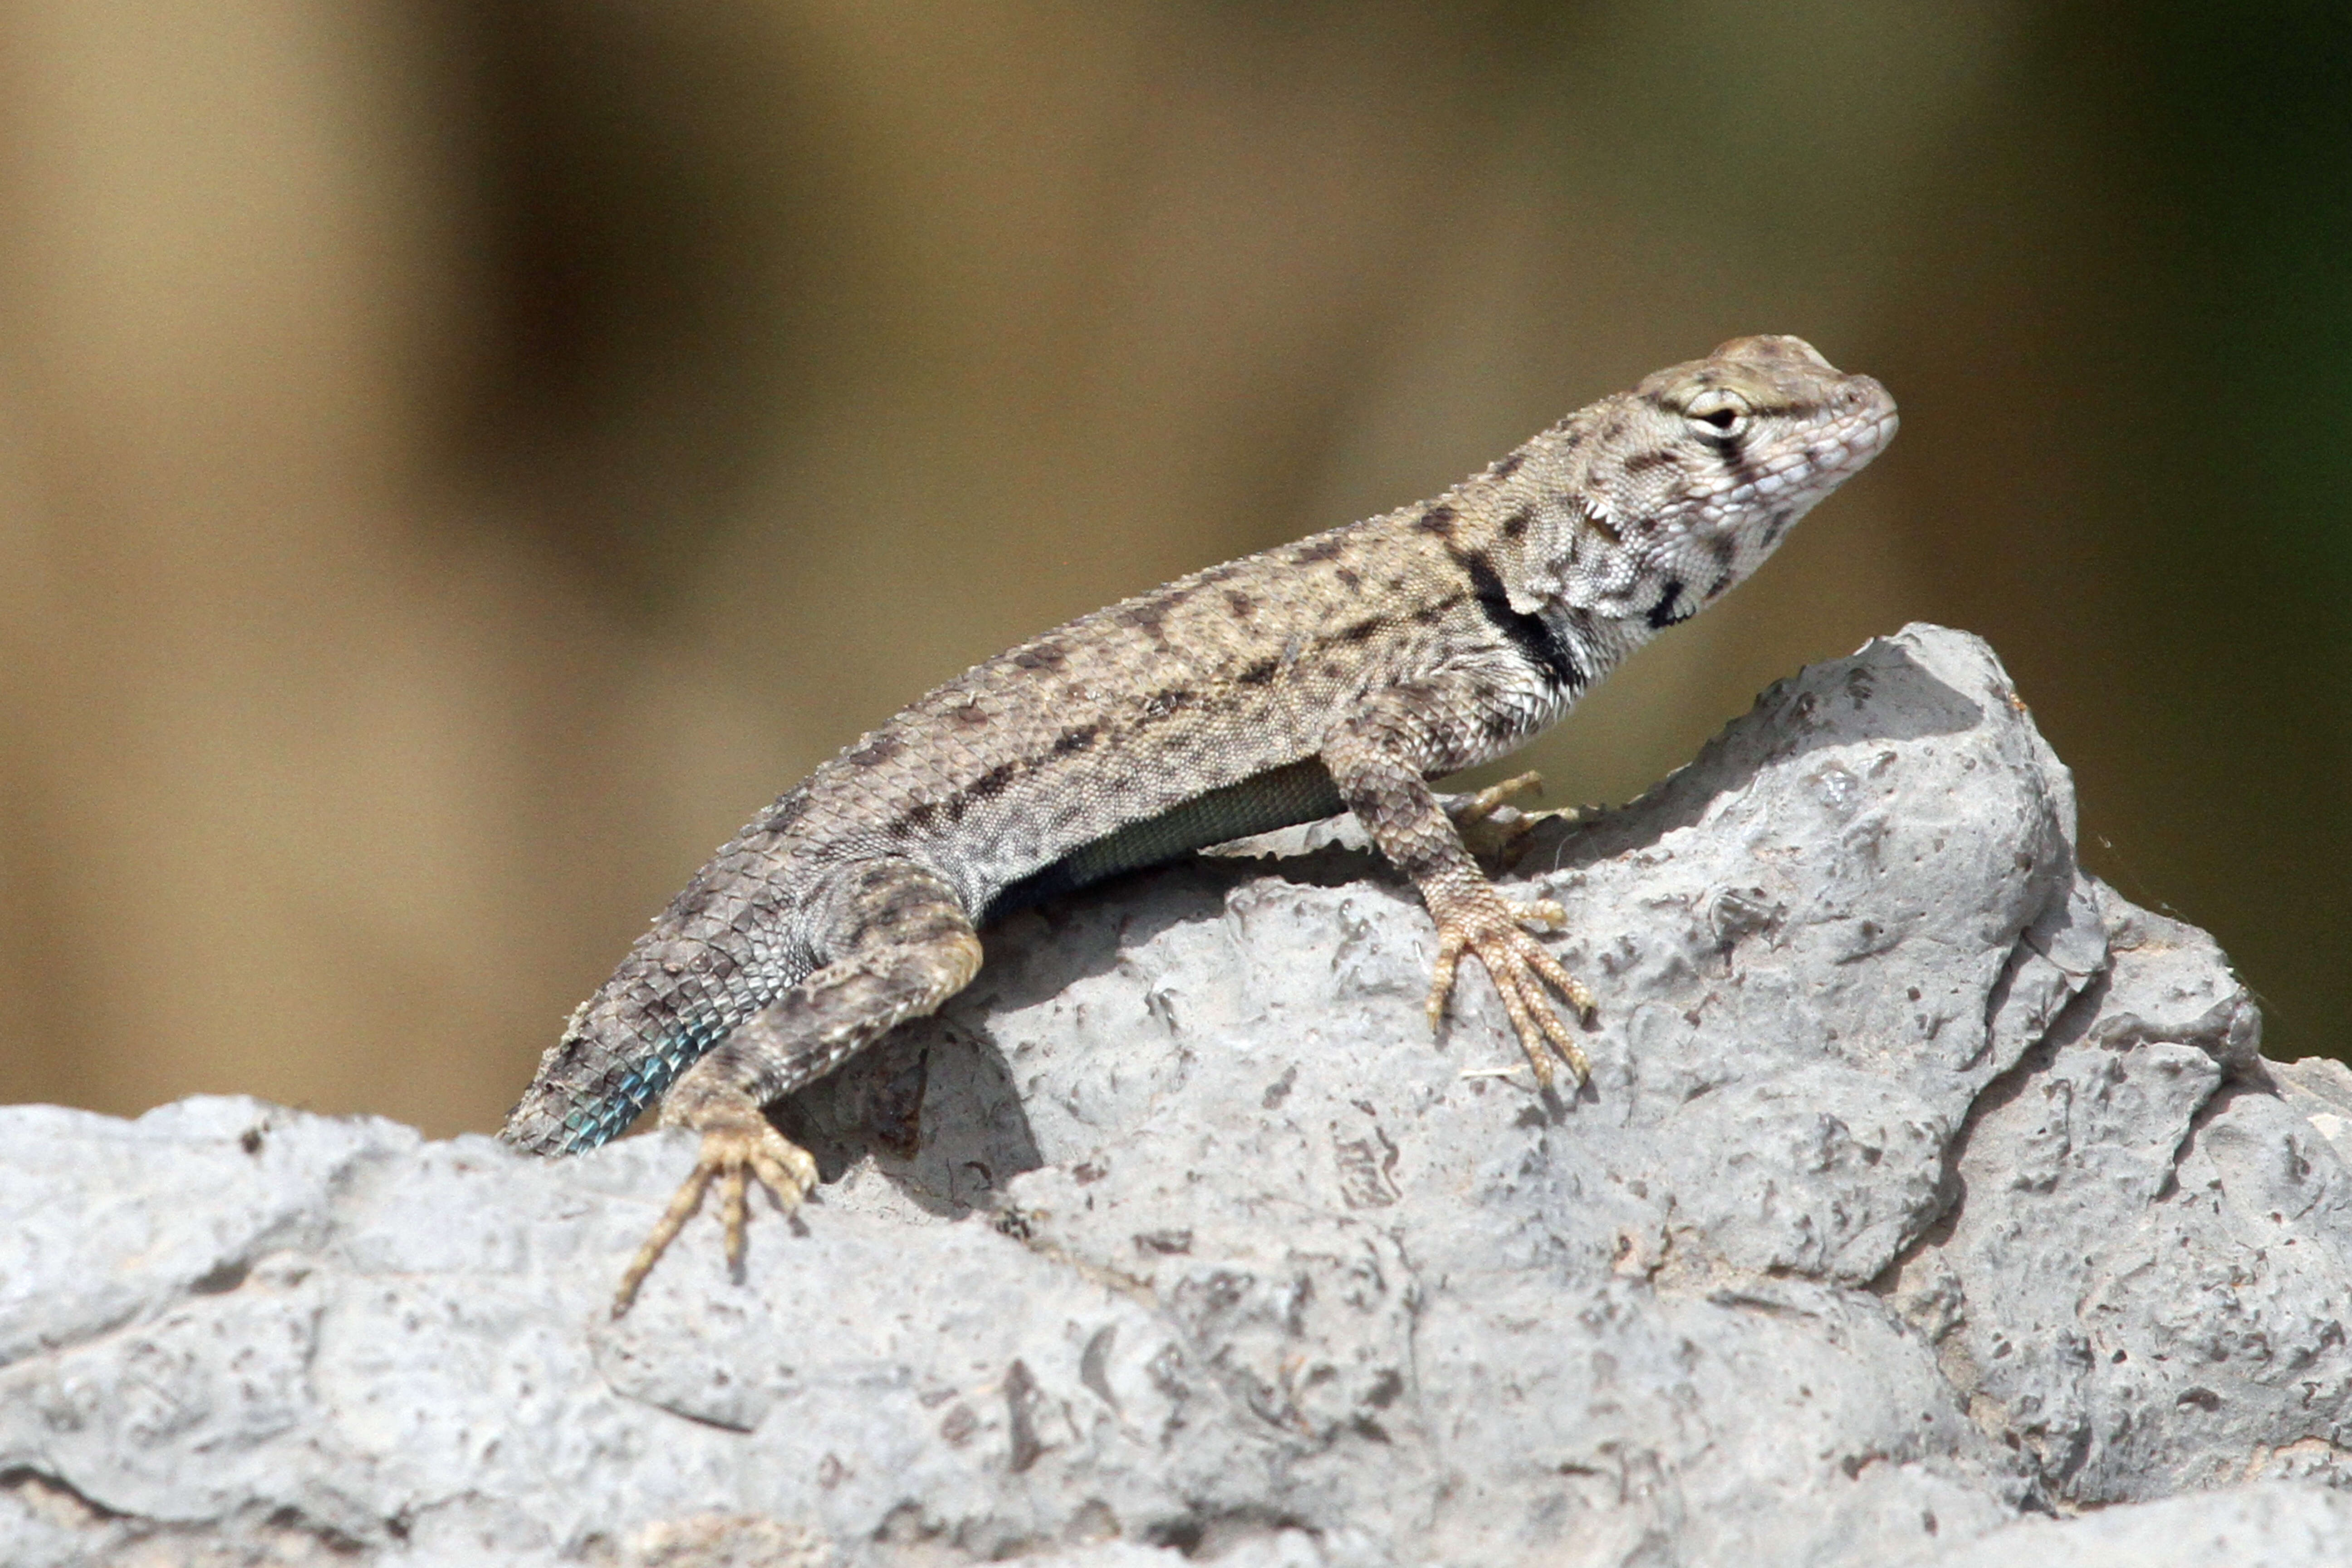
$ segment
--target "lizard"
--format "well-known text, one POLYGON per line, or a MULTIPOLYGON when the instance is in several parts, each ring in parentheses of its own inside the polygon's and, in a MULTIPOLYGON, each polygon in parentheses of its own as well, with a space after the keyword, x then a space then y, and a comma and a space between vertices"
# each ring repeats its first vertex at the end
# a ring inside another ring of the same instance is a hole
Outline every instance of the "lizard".
POLYGON ((817 1184, 815 1162, 769 1122, 764 1108, 835 1068, 904 1021, 932 1013, 972 979, 982 959, 979 928, 1012 910, 1228 840, 1351 812, 1377 850, 1415 885, 1438 934, 1427 1016, 1439 1028, 1461 958, 1475 956, 1495 985, 1540 1089, 1550 1091, 1555 1055, 1582 1085, 1589 1065, 1554 996, 1589 1026, 1595 999, 1536 938, 1566 920, 1556 901, 1513 902, 1487 879, 1463 837, 1504 790, 1450 809, 1428 782, 1504 754, 1548 726, 1627 656, 1752 574, 1805 512, 1879 453, 1898 425, 1894 401, 1875 379, 1840 372, 1801 338, 1742 336, 1575 412, 1441 496, 1192 574, 1049 631, 940 685, 820 766, 721 847, 569 1021, 503 1128, 508 1144, 541 1154, 576 1153, 616 1138, 658 1097, 661 1123, 699 1132, 698 1163, 623 1277, 612 1314, 625 1312, 659 1257, 719 1183, 730 1268, 740 1270, 751 1182, 789 1211, 817 1184))

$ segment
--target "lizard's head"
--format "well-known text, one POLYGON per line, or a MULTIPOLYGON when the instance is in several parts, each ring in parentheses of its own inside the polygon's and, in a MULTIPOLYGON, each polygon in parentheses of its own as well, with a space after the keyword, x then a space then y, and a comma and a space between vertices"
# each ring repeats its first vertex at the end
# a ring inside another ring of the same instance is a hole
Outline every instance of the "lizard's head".
POLYGON ((1875 379, 1840 372, 1805 342, 1790 336, 1751 336, 1727 342, 1707 357, 1655 373, 1629 394, 1596 404, 1569 433, 1576 437, 1585 526, 1565 559, 1555 562, 1564 601, 1622 619, 1641 616, 1658 628, 1687 617, 1753 572, 1806 511, 1874 458, 1895 435, 1895 404, 1875 379))

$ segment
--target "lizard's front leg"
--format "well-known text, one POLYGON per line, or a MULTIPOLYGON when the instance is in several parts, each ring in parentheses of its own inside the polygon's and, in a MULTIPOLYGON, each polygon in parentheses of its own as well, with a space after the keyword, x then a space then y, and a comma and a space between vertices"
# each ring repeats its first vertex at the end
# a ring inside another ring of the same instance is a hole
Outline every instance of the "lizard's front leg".
POLYGON ((1327 740, 1321 755, 1340 794, 1379 849, 1414 881, 1437 925, 1439 946, 1427 1007, 1433 1028, 1439 1027, 1461 956, 1475 955, 1490 973, 1540 1087, 1550 1087, 1554 1051, 1581 1083, 1589 1074, 1589 1062, 1545 988, 1557 991, 1580 1016, 1589 1016, 1594 1005, 1590 993, 1529 933, 1561 924, 1565 912, 1550 900, 1514 903, 1493 886, 1466 848, 1460 831, 1425 782, 1424 771, 1450 770, 1461 749, 1449 734, 1455 714, 1480 693, 1433 683, 1401 686, 1383 694, 1327 740))
POLYGON ((717 1182, 721 1184, 730 1265, 740 1267, 750 1182, 756 1179, 783 1208, 796 1205, 818 1182, 815 1162, 768 1122, 763 1107, 819 1078, 906 1019, 931 1014, 971 980, 981 964, 982 948, 969 914, 943 878, 908 860, 883 858, 846 867, 832 890, 824 951, 834 958, 755 1014, 679 1078, 662 1101, 661 1124, 693 1128, 703 1135, 698 1163, 624 1275, 612 1311, 615 1318, 627 1310, 647 1274, 717 1182))

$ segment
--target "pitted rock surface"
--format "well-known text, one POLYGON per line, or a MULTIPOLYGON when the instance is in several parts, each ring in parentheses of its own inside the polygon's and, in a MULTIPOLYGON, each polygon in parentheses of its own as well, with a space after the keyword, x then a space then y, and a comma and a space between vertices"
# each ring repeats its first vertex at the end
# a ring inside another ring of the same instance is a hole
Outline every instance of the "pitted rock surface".
POLYGON ((971 991, 784 1109, 828 1183, 798 1216, 756 1215, 745 1277, 729 1279, 714 1220, 698 1218, 620 1321, 604 1313, 615 1277, 692 1158, 688 1139, 657 1134, 559 1163, 229 1098, 184 1101, 129 1122, 43 1106, 0 1110, 0 1561, 960 1564, 1513 1564, 2221 1562, 2215 1542, 2260 1540, 2273 1563, 2352 1561, 2352 1513, 2341 1501, 2352 1298, 2352 1072, 2259 1058, 2257 1010, 2208 937, 2128 904, 2075 865, 2073 787, 1988 647, 1965 635, 1918 626, 1777 686, 1686 768, 1622 811, 1529 833, 1512 876, 1570 912, 1555 949, 1597 994, 1589 1086, 1538 1094, 1486 979, 1471 965, 1434 1042, 1420 1011, 1434 940, 1410 888, 1328 826, 1116 884, 1008 921, 971 991))

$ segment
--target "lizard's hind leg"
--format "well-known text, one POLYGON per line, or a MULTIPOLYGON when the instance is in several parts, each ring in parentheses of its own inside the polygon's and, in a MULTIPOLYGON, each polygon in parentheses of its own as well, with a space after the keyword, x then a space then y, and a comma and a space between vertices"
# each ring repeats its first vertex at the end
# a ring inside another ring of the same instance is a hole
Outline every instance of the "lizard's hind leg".
POLYGON ((970 916, 946 880, 908 860, 887 858, 859 862, 845 868, 828 893, 832 909, 824 947, 832 960, 776 997, 683 1074, 662 1101, 661 1124, 693 1128, 703 1135, 697 1164, 624 1276, 612 1310, 614 1317, 625 1312, 655 1263, 697 1210, 713 1181, 721 1183, 730 1268, 741 1265, 749 1183, 755 1178, 783 1208, 793 1206, 817 1184, 815 1162, 767 1121, 763 1107, 825 1074, 904 1020, 930 1014, 971 980, 981 963, 981 945, 970 916))

